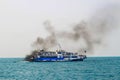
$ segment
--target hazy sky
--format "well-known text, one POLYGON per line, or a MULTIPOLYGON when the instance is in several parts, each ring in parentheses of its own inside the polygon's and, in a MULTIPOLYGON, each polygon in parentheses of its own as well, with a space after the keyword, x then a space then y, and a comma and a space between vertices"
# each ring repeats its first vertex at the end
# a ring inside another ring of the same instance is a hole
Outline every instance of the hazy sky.
MULTIPOLYGON (((67 30, 69 26, 73 25, 80 22, 82 20, 89 20, 97 11, 98 10, 104 6, 110 4, 119 5, 120 3, 120 1, 118 0, 0 0, 0 57, 23 57, 27 54, 29 54, 32 49, 31 45, 35 39, 39 36, 40 36, 44 37, 48 35, 47 31, 44 29, 43 22, 47 20, 51 21, 51 22, 55 27, 58 30, 62 30, 66 29, 67 30)), ((120 56, 120 38, 119 36, 120 32, 120 28, 117 28, 110 32, 104 42, 104 47, 103 45, 100 47, 96 48, 95 53, 91 56, 120 56)))

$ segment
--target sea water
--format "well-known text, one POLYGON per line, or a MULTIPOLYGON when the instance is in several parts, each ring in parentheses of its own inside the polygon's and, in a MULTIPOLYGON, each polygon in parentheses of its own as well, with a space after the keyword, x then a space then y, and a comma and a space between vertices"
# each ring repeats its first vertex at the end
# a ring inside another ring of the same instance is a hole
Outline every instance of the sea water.
POLYGON ((78 62, 31 62, 23 61, 23 58, 0 58, 0 80, 120 80, 120 57, 88 57, 86 60, 78 62))

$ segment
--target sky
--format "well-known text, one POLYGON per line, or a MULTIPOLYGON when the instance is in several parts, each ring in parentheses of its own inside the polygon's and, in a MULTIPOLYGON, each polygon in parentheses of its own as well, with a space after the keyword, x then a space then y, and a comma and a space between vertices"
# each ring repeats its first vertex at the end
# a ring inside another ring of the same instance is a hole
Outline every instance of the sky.
MULTIPOLYGON (((69 27, 73 26, 73 25, 78 23, 83 20, 87 21, 92 19, 94 15, 96 15, 97 11, 99 14, 99 10, 105 8, 103 7, 110 4, 113 5, 119 5, 120 3, 120 1, 118 0, 0 0, 0 57, 24 57, 31 52, 32 48, 31 46, 38 36, 44 37, 48 36, 49 33, 45 30, 43 23, 48 20, 50 21, 56 30, 69 30, 69 27)), ((107 34, 107 37, 105 37, 102 45, 95 47, 94 54, 90 55, 93 56, 120 56, 120 39, 119 35, 120 33, 120 29, 119 27, 120 26, 116 27, 107 34)), ((119 22, 119 17, 117 17, 117 21, 119 22)))

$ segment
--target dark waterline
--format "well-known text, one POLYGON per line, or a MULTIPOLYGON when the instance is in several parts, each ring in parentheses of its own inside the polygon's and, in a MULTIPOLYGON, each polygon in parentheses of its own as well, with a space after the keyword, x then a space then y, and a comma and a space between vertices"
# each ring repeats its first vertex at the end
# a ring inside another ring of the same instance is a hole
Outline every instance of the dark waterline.
POLYGON ((120 80, 120 57, 88 57, 87 59, 82 62, 31 62, 23 61, 23 58, 0 58, 0 80, 120 80))

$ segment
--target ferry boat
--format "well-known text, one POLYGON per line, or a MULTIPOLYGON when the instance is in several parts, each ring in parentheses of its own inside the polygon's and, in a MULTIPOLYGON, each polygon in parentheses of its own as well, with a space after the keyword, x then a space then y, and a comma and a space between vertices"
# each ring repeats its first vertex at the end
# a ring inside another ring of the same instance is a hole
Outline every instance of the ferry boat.
MULTIPOLYGON (((49 51, 42 50, 38 51, 34 51, 31 55, 26 56, 25 60, 27 61, 36 62, 57 62, 62 61, 60 62, 65 61, 82 61, 87 58, 86 55, 80 55, 77 53, 69 52, 63 51, 65 50, 61 50, 57 51, 59 50, 53 51, 49 51)), ((87 52, 85 51, 84 51, 85 53, 87 52)))

